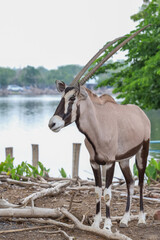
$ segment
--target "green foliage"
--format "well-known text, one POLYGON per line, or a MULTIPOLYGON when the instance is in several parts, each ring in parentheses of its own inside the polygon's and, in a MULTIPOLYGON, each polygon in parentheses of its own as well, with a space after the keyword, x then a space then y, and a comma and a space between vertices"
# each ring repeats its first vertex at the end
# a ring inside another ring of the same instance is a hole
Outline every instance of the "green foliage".
POLYGON ((9 173, 11 170, 11 168, 12 170, 14 166, 13 165, 14 158, 11 158, 10 155, 10 153, 6 158, 6 160, 5 161, 0 163, 0 172, 4 171, 4 173, 5 171, 8 175, 9 173))
POLYGON ((41 88, 49 87, 53 88, 54 85, 56 80, 62 80, 67 84, 69 84, 77 73, 81 70, 82 67, 78 65, 68 65, 64 66, 61 66, 57 68, 59 69, 53 70, 48 70, 43 67, 33 68, 35 67, 29 66, 28 66, 22 69, 13 69, 0 67, 0 87, 4 88, 8 85, 15 84, 22 86, 35 86, 41 88))
POLYGON ((0 67, 0 87, 2 87, 2 88, 8 85, 12 81, 14 82, 16 74, 15 71, 9 68, 6 68, 0 67))
MULTIPOLYGON (((108 85, 114 87, 114 93, 119 93, 118 97, 124 99, 123 103, 125 104, 129 103, 136 104, 145 109, 156 109, 160 108, 160 45, 160 7, 159 0, 153 0, 150 2, 148 1, 143 4, 139 13, 136 14, 131 17, 132 20, 138 22, 137 29, 139 29, 149 24, 153 24, 152 25, 139 34, 133 39, 126 44, 120 51, 125 51, 126 55, 126 59, 123 63, 118 61, 104 66, 97 71, 96 75, 106 72, 110 70, 119 70, 117 71, 113 71, 111 77, 108 77, 97 86, 104 86, 108 85)), ((117 45, 117 43, 108 49, 101 58, 102 58, 117 45)), ((124 40, 119 40, 118 44, 121 42, 124 40)), ((97 62, 100 60, 98 58, 97 62)))
MULTIPOLYGON (((152 158, 149 162, 148 166, 146 168, 145 173, 147 178, 147 182, 149 185, 152 179, 158 181, 160 181, 160 161, 156 161, 156 160, 152 158)), ((135 176, 138 176, 138 171, 135 163, 133 167, 133 172, 135 176)))
POLYGON ((46 169, 42 163, 40 162, 38 162, 38 166, 40 169, 40 170, 36 167, 33 166, 28 163, 23 161, 23 162, 16 167, 15 167, 13 163, 14 159, 15 158, 11 158, 10 155, 8 155, 5 161, 0 163, 0 172, 5 172, 9 175, 11 175, 11 178, 14 179, 19 180, 21 176, 32 177, 30 176, 37 177, 38 175, 44 177, 49 173, 50 169, 46 169))
POLYGON ((62 177, 65 178, 67 177, 67 175, 64 169, 62 167, 59 171, 62 177))

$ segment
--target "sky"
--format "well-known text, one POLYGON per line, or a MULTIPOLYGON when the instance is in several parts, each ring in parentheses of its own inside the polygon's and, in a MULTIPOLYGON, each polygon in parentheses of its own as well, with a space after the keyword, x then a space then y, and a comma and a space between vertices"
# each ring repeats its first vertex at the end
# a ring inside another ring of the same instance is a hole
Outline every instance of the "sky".
MULTIPOLYGON (((71 64, 76 64, 83 65, 108 41, 128 33, 132 30, 134 30, 137 24, 130 19, 130 16, 138 12, 144 0, 0 0, 0 67, 22 68, 28 65, 36 67, 42 66, 48 69, 55 69, 59 66, 71 64)), ((122 58, 123 55, 119 54, 117 58, 122 58)))

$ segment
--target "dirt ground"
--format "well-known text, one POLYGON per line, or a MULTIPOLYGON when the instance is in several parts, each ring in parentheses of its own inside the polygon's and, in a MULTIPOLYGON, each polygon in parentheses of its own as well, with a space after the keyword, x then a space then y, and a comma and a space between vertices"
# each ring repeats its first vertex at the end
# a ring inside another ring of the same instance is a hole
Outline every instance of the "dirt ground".
MULTIPOLYGON (((150 202, 144 201, 144 207, 147 214, 147 223, 145 227, 137 227, 137 220, 130 221, 128 228, 119 228, 119 223, 115 221, 113 223, 112 232, 118 230, 129 237, 134 240, 160 240, 160 222, 154 222, 153 215, 156 209, 160 209, 160 203, 150 202)), ((36 230, 26 231, 15 233, 0 233, 0 240, 5 240, 3 239, 12 240, 54 240, 65 240, 64 236, 60 234, 53 234, 52 232, 57 230, 59 228, 56 227, 52 228, 48 228, 36 230)), ((82 218, 85 214, 87 219, 92 219, 95 212, 95 195, 93 192, 85 191, 76 194, 72 206, 71 213, 74 214, 80 221, 82 218)), ((15 185, 7 185, 2 184, 4 185, 0 185, 0 192, 2 197, 11 203, 18 204, 20 200, 34 192, 36 192, 37 189, 20 187, 15 185)), ((35 207, 47 207, 51 208, 62 207, 62 206, 68 208, 70 201, 71 195, 65 192, 56 197, 44 197, 35 201, 35 207)), ((124 212, 126 203, 126 197, 121 197, 115 193, 112 194, 111 209, 111 216, 122 216, 124 212)), ((22 223, 11 222, 4 218, 0 218, 0 230, 17 229, 39 226, 40 225, 32 223, 28 222, 22 223)), ((73 236, 78 240, 102 240, 103 238, 78 230, 73 230, 63 229, 69 236, 73 236)), ((139 199, 133 199, 132 210, 131 209, 132 214, 138 214, 139 210, 139 199)), ((102 215, 105 216, 105 204, 102 200, 102 215)), ((70 222, 65 218, 66 223, 70 222)), ((89 224, 87 220, 85 224, 89 224)))

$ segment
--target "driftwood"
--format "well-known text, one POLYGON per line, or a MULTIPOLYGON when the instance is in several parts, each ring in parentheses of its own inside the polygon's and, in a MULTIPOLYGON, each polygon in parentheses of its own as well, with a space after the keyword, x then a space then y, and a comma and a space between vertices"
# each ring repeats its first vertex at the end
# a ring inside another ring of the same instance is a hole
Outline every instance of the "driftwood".
POLYGON ((130 240, 132 239, 124 235, 119 233, 120 232, 113 233, 110 231, 98 228, 93 228, 95 227, 85 225, 83 224, 74 216, 64 208, 62 208, 61 211, 63 214, 71 220, 72 220, 75 226, 75 228, 83 231, 89 232, 95 235, 103 237, 105 239, 123 240, 130 240))
MULTIPOLYGON (((2 174, 0 176, 0 180, 6 184, 14 184, 25 187, 34 187, 39 191, 34 193, 21 200, 19 205, 10 203, 4 199, 0 199, 0 215, 2 219, 4 217, 11 218, 10 221, 31 222, 41 224, 50 225, 62 228, 77 229, 92 233, 92 234, 103 237, 104 239, 108 239, 129 240, 130 238, 118 232, 113 233, 110 231, 89 226, 83 224, 86 215, 84 215, 81 222, 74 216, 69 212, 72 208, 72 203, 76 201, 74 201, 74 197, 81 192, 84 194, 89 192, 94 191, 94 185, 93 181, 82 180, 78 178, 73 179, 53 178, 49 178, 47 183, 47 179, 40 178, 38 179, 23 177, 23 180, 27 180, 27 182, 22 181, 18 181, 10 179, 8 175, 2 174), (64 208, 60 209, 38 208, 34 207, 34 201, 39 198, 46 196, 56 196, 65 191, 70 197, 69 209, 68 210, 64 208), (65 216, 70 219, 74 224, 67 224, 60 221, 53 220, 53 219, 62 218, 65 216), (31 201, 32 207, 26 207, 29 202, 31 201), (43 217, 44 219, 39 219, 43 217), (46 218, 51 218, 47 220, 46 218)), ((115 185, 113 186, 114 190, 112 190, 113 194, 123 197, 127 195, 124 190, 126 187, 121 179, 119 184, 117 180, 115 185)), ((64 230, 59 230, 53 232, 62 234, 69 240, 73 239, 73 237, 68 236, 66 232, 62 233, 64 230)), ((144 200, 152 202, 160 202, 160 199, 144 197, 144 200)), ((121 220, 122 216, 118 216, 110 218, 114 221, 118 221, 121 220)), ((150 194, 151 190, 151 186, 147 189, 146 187, 145 192, 146 196, 150 194)), ((158 186, 152 186, 152 190, 157 194, 158 186)), ((131 220, 137 219, 139 217, 136 215, 132 215, 131 220)), ((137 199, 140 197, 134 194, 133 198, 137 199)), ((135 187, 136 193, 139 187, 135 187)), ((38 227, 41 228, 42 226, 38 227)))
POLYGON ((0 209, 0 216, 3 217, 17 217, 38 218, 51 218, 55 219, 61 217, 62 214, 61 213, 58 209, 42 208, 41 208, 33 207, 35 208, 29 207, 25 208, 10 208, 0 209))

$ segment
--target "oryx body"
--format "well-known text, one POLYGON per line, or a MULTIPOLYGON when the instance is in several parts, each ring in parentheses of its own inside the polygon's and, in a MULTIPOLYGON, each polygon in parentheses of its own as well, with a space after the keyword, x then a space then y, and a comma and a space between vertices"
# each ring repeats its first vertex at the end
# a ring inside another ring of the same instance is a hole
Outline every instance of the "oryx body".
POLYGON ((134 181, 129 166, 129 159, 136 154, 136 163, 139 175, 140 197, 140 205, 139 224, 145 224, 145 217, 143 211, 143 186, 144 176, 147 160, 149 146, 150 132, 150 121, 142 110, 136 105, 118 105, 110 95, 103 95, 99 97, 83 86, 82 86, 97 69, 111 56, 121 47, 140 32, 147 27, 142 28, 121 43, 98 63, 93 69, 86 74, 86 76, 80 79, 84 73, 100 54, 109 46, 114 43, 117 39, 109 43, 102 48, 85 66, 75 78, 70 85, 67 87, 64 82, 58 81, 56 82, 57 88, 62 94, 62 98, 53 116, 49 122, 49 126, 52 131, 57 132, 62 128, 74 122, 75 122, 80 132, 81 132, 86 136, 85 143, 90 155, 90 160, 95 179, 96 187, 96 214, 93 225, 99 227, 101 220, 101 207, 102 185, 100 165, 104 165, 106 169, 106 181, 104 193, 104 198, 106 202, 106 217, 104 225, 104 229, 111 229, 110 211, 111 191, 111 186, 114 172, 115 162, 118 161, 126 181, 128 194, 127 198, 126 211, 121 221, 120 226, 124 227, 128 225, 131 203, 134 187, 134 181))
POLYGON ((53 117, 50 119, 49 126, 53 131, 57 132, 62 128, 75 121, 78 129, 86 136, 85 143, 90 155, 90 162, 95 176, 97 199, 96 215, 95 217, 94 224, 97 228, 101 221, 101 206, 102 186, 100 165, 104 165, 106 169, 106 184, 104 192, 104 198, 106 202, 106 219, 104 227, 108 229, 111 229, 110 212, 109 208, 111 197, 111 186, 114 170, 115 162, 118 161, 127 183, 128 196, 125 215, 121 221, 121 226, 127 226, 129 220, 132 194, 133 196, 134 181, 129 166, 129 159, 136 154, 136 162, 139 173, 140 197, 140 208, 139 223, 145 223, 145 218, 143 212, 143 202, 142 195, 144 174, 146 166, 148 153, 150 133, 150 121, 142 110, 136 105, 118 105, 110 95, 103 95, 99 97, 86 88, 82 87, 78 89, 73 87, 66 87, 63 82, 57 81, 57 87, 63 94, 62 98, 53 117))

